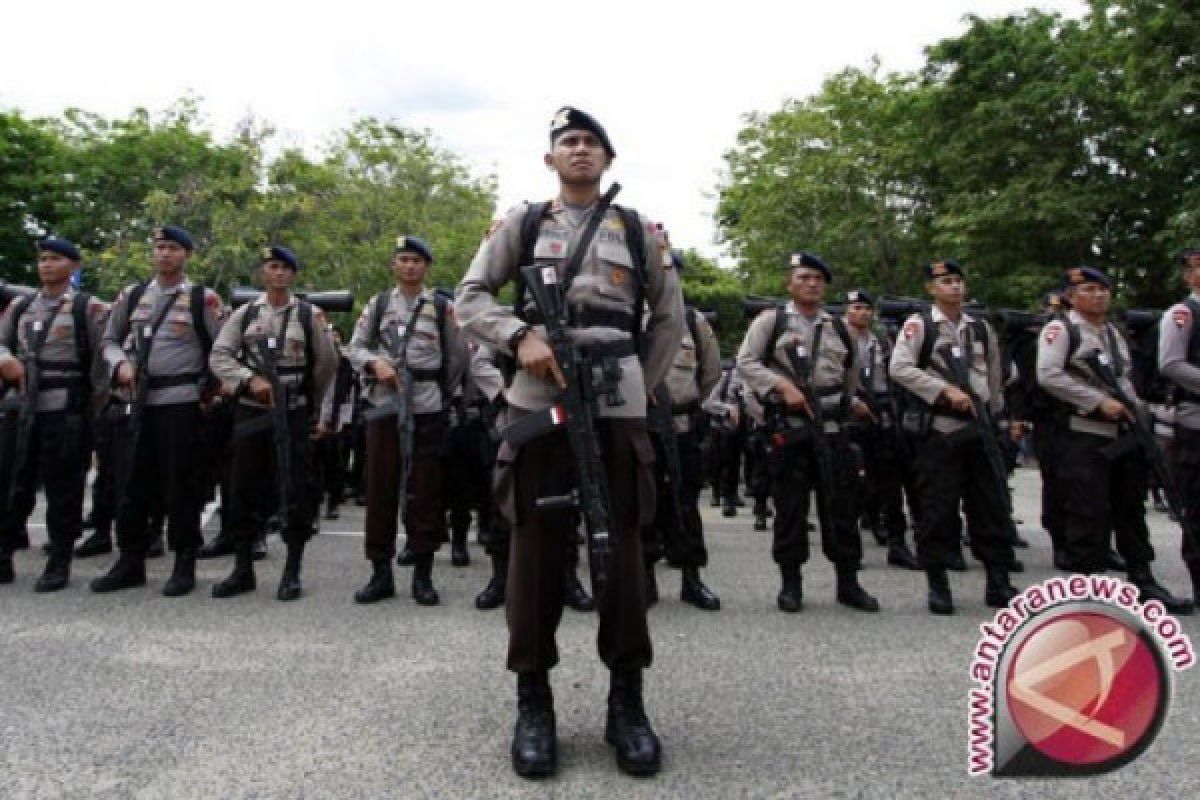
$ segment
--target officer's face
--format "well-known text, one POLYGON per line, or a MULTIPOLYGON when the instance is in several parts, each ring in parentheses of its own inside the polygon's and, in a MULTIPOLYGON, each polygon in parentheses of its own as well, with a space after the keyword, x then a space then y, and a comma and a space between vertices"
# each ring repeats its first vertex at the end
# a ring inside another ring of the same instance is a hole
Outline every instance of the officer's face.
POLYGON ((960 275, 949 274, 936 277, 926 283, 927 290, 936 302, 953 305, 962 304, 965 294, 965 283, 960 275))
POLYGON ((167 240, 154 241, 152 256, 155 270, 159 273, 171 274, 182 271, 190 252, 176 242, 167 240))
POLYGON ((1193 259, 1196 263, 1186 267, 1183 274, 1185 282, 1193 291, 1200 291, 1200 257, 1193 259))
POLYGON ((797 305, 810 305, 819 304, 823 296, 826 284, 824 276, 819 270, 806 267, 796 267, 791 270, 787 289, 790 296, 797 305))
POLYGON ((848 324, 858 329, 865 329, 870 326, 873 316, 873 310, 872 306, 866 303, 856 302, 847 305, 845 312, 845 317, 848 324))
POLYGON ((391 264, 394 277, 397 282, 410 285, 421 284, 424 280, 425 274, 428 268, 428 262, 421 256, 415 253, 404 251, 394 255, 391 264))
POLYGON ((281 260, 273 259, 263 263, 260 269, 262 284, 266 289, 290 289, 295 282, 296 274, 292 268, 281 260))
POLYGON ((1102 315, 1107 313, 1111 300, 1111 290, 1099 283, 1089 282, 1075 286, 1071 291, 1070 296, 1072 305, 1079 313, 1087 315, 1102 315))
POLYGON ((556 172, 563 183, 571 185, 592 185, 598 183, 609 165, 607 153, 598 137, 589 131, 579 130, 569 130, 559 135, 555 141, 550 152, 544 156, 545 165, 556 172))
POLYGON ((68 280, 76 264, 65 256, 51 251, 41 251, 38 257, 38 270, 39 280, 44 284, 59 284, 68 280))

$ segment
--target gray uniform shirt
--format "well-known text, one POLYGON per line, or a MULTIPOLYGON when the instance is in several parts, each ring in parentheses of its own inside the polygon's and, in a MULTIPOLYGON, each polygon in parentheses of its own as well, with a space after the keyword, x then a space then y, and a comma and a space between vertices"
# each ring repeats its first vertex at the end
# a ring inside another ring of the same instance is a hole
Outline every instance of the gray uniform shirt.
MULTIPOLYGON (((649 309, 644 362, 635 355, 620 359, 622 373, 619 390, 625 404, 613 407, 601 401, 597 412, 600 417, 645 418, 647 387, 654 386, 665 377, 680 343, 684 325, 682 296, 676 272, 669 265, 670 253, 665 249, 660 232, 646 217, 638 215, 645 232, 646 300, 649 309)), ((457 291, 458 318, 469 336, 510 356, 509 339, 526 323, 496 299, 500 289, 520 274, 520 227, 528 205, 513 207, 481 246, 457 291)), ((635 313, 636 278, 621 216, 610 208, 585 253, 580 270, 568 293, 567 302, 571 307, 635 313)), ((534 250, 535 262, 554 266, 560 275, 579 240, 592 210, 570 208, 557 199, 550 205, 540 227, 534 250)), ((533 412, 549 406, 560 393, 552 380, 535 378, 519 368, 505 394, 509 407, 533 412)), ((630 339, 629 331, 600 326, 570 330, 571 342, 584 344, 630 339)))
POLYGON ((1101 402, 1111 396, 1085 362, 1087 358, 1097 352, 1102 353, 1115 370, 1122 389, 1136 401, 1137 393, 1130 380, 1131 366, 1130 354, 1123 338, 1113 330, 1117 351, 1113 352, 1106 329, 1111 328, 1111 322, 1100 326, 1092 325, 1072 309, 1066 316, 1080 331, 1079 345, 1068 361, 1069 338, 1067 326, 1059 318, 1049 322, 1039 334, 1037 357, 1037 382, 1047 392, 1070 407, 1074 412, 1068 423, 1069 429, 1114 438, 1118 432, 1117 424, 1102 420, 1083 418, 1096 411, 1101 402))
MULTIPOLYGON (((1158 350, 1158 365, 1160 373, 1174 384, 1189 392, 1200 394, 1200 365, 1189 362, 1187 350, 1195 322, 1191 309, 1184 303, 1178 303, 1165 312, 1160 323, 1158 350)), ((1181 401, 1175 411, 1175 422, 1190 430, 1200 429, 1200 404, 1189 401, 1181 401)), ((1192 294, 1192 299, 1200 303, 1200 295, 1192 294)))
MULTIPOLYGON (((939 371, 947 367, 938 350, 947 344, 960 348, 969 363, 969 383, 973 392, 996 414, 1003 410, 1002 371, 998 342, 990 326, 986 326, 987 343, 975 339, 971 316, 963 313, 956 325, 936 306, 930 311, 936 330, 936 337, 929 364, 925 369, 918 368, 918 360, 927 332, 920 314, 914 314, 905 323, 893 349, 890 364, 891 379, 898 385, 911 392, 928 404, 935 404, 944 389, 951 384, 939 371)), ((932 429, 941 433, 952 433, 968 426, 970 422, 935 413, 931 425, 932 429)))
POLYGON ((497 365, 497 354, 491 347, 471 341, 467 345, 470 356, 469 364, 464 381, 463 393, 468 404, 482 400, 490 403, 500 396, 504 388, 503 374, 497 365))
MULTIPOLYGON (((75 324, 73 312, 74 292, 69 290, 58 297, 46 297, 39 291, 18 322, 15 317, 17 301, 13 301, 0 319, 0 363, 13 358, 24 359, 28 355, 34 339, 40 330, 50 329, 38 357, 41 361, 82 363, 76 347, 75 324), (16 344, 15 353, 9 346, 15 334, 16 344)), ((104 364, 102 338, 107 320, 108 305, 95 298, 90 298, 87 305, 88 339, 91 348, 90 405, 106 392, 108 374, 104 364)), ((66 408, 68 403, 68 388, 39 390, 36 410, 40 412, 60 411, 66 408)), ((79 373, 51 367, 41 370, 41 378, 64 377, 79 373)))
MULTIPOLYGON (((406 348, 407 366, 412 369, 440 370, 445 358, 445 384, 440 386, 437 380, 415 380, 413 388, 413 413, 422 414, 441 412, 446 408, 449 388, 460 384, 466 366, 467 358, 464 341, 454 319, 454 310, 447 307, 444 331, 439 331, 433 291, 425 288, 420 295, 409 298, 397 287, 374 297, 364 308, 356 324, 352 338, 347 348, 347 355, 353 367, 362 375, 369 375, 368 365, 378 359, 385 358, 392 361, 382 336, 376 335, 374 347, 369 346, 372 333, 369 329, 375 314, 375 303, 387 303, 381 322, 381 329, 393 331, 398 342, 403 339, 419 297, 425 298, 416 320, 406 348)), ((373 406, 385 403, 396 391, 391 387, 371 380, 366 399, 373 406)))
MULTIPOLYGON (((297 300, 292 296, 285 305, 276 307, 269 304, 264 294, 233 312, 214 343, 209 365, 226 393, 234 394, 254 375, 266 376, 258 362, 260 342, 274 343, 281 372, 287 370, 280 377, 292 396, 292 406, 309 403, 309 399, 301 396, 298 391, 304 375, 295 371, 304 368, 307 356, 304 329, 299 317, 297 300), (245 326, 245 317, 256 308, 254 319, 245 326), (281 330, 285 315, 288 319, 286 332, 281 330)), ((327 331, 322 310, 313 306, 313 327, 312 403, 324 397, 337 370, 337 352, 327 331)), ((240 403, 258 408, 265 407, 244 393, 239 399, 240 403)))
POLYGON ((884 396, 888 393, 887 352, 875 331, 870 329, 859 331, 848 325, 847 327, 857 348, 859 361, 862 387, 877 396, 884 396))
MULTIPOLYGON (((180 285, 164 291, 154 279, 146 287, 136 307, 130 311, 128 305, 133 286, 124 288, 115 300, 103 338, 104 359, 111 376, 122 362, 129 361, 132 365, 136 360, 136 341, 133 330, 149 328, 167 301, 172 304, 162 324, 154 334, 146 375, 165 377, 194 373, 196 382, 150 390, 145 403, 151 406, 198 402, 204 374, 207 367, 201 342, 194 328, 190 302, 191 282, 185 279, 180 285)), ((205 288, 203 323, 214 343, 220 331, 224 313, 219 296, 205 288)))
MULTIPOLYGON (((719 346, 715 334, 703 315, 697 312, 687 311, 695 314, 696 335, 700 342, 694 341, 689 326, 684 325, 680 346, 665 380, 666 385, 674 406, 699 404, 702 398, 707 398, 721 377, 719 346)), ((691 422, 689 414, 684 413, 674 416, 674 425, 677 432, 687 432, 690 428, 691 422)))

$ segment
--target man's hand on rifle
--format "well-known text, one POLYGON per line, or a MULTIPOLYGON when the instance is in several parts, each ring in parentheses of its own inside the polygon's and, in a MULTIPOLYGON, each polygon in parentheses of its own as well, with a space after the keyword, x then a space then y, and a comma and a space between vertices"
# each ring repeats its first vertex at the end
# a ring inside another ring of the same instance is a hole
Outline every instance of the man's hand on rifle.
POLYGON ((530 330, 520 338, 516 354, 520 367, 536 378, 547 379, 553 379, 560 390, 567 389, 567 383, 559 367, 553 352, 549 346, 536 332, 530 330))
POLYGON ((25 372, 23 364, 17 358, 10 358, 0 363, 0 376, 8 383, 16 386, 21 389, 24 389, 25 372))
POLYGON ((973 408, 970 396, 966 392, 959 388, 954 386, 946 386, 942 391, 941 396, 949 407, 954 410, 963 413, 972 411, 973 408))
POLYGON ((1129 409, 1119 401, 1111 397, 1103 400, 1100 404, 1097 409, 1101 415, 1106 419, 1116 422, 1123 420, 1134 420, 1133 415, 1129 409))
POLYGON ((736 405, 730 405, 727 409, 726 413, 727 419, 731 427, 735 428, 738 426, 740 417, 738 409, 736 405))
POLYGON ((782 379, 773 387, 779 394, 786 407, 793 411, 800 411, 811 418, 815 415, 804 394, 790 380, 782 379))
POLYGON ((857 419, 868 421, 872 423, 878 423, 878 420, 872 412, 866 402, 857 397, 852 399, 850 406, 850 414, 857 419))
POLYGON ((246 385, 246 393, 250 395, 253 399, 261 404, 268 406, 273 406, 274 402, 273 391, 270 382, 261 376, 255 375, 250 378, 246 385))
POLYGON ((379 358, 371 363, 371 372, 380 384, 388 385, 399 391, 399 378, 396 371, 387 359, 379 358))
POLYGON ((132 388, 135 382, 136 376, 136 372, 132 365, 127 361, 123 361, 118 366, 115 373, 114 380, 116 386, 123 388, 132 388))

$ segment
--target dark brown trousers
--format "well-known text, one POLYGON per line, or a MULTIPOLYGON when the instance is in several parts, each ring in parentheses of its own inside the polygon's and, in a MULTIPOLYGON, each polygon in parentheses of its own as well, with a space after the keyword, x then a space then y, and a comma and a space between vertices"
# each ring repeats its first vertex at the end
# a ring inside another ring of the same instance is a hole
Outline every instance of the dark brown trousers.
MULTIPOLYGON (((563 574, 575 548, 576 512, 569 510, 540 510, 535 506, 538 497, 564 495, 575 485, 571 451, 565 433, 558 432, 524 445, 514 459, 511 450, 504 445, 498 458, 496 482, 501 508, 514 510, 516 519, 510 546, 507 606, 509 636, 508 669, 517 672, 547 671, 560 661, 555 636, 563 611, 563 574)), ((611 669, 648 667, 652 662, 652 647, 647 626, 645 576, 640 528, 654 518, 655 493, 653 473, 654 453, 643 420, 608 420, 599 422, 598 431, 611 502, 612 568, 607 589, 596 599, 599 616, 598 648, 601 659, 611 669)))
MULTIPOLYGON (((442 491, 447 424, 445 414, 414 415, 413 464, 409 475, 404 522, 408 548, 416 554, 434 553, 447 539, 442 491)), ((367 466, 367 500, 365 552, 368 561, 390 560, 395 554, 399 497, 397 421, 394 416, 368 422, 366 428, 367 466)))

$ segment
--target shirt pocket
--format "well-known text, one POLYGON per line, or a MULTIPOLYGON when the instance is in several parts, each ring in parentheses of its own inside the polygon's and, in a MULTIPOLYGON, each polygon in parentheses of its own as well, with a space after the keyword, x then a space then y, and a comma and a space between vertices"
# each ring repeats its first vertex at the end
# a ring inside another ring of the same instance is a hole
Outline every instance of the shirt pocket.
POLYGON ((636 283, 632 259, 628 249, 624 244, 601 242, 596 247, 596 264, 600 274, 595 276, 595 287, 598 293, 609 299, 619 301, 631 307, 635 301, 636 283))

